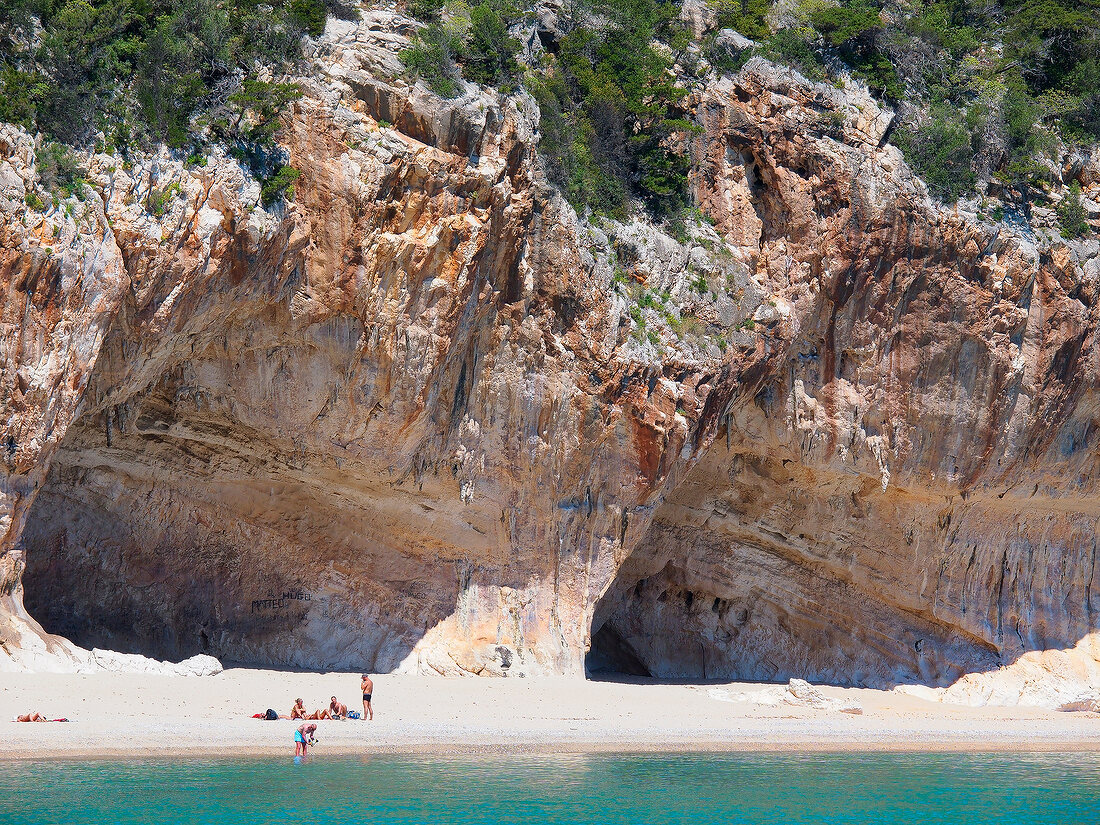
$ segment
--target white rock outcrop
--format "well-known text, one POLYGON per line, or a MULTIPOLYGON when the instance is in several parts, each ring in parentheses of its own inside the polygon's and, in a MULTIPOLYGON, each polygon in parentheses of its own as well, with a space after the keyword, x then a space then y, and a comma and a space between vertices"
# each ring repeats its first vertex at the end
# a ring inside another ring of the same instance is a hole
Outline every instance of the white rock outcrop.
POLYGON ((709 688, 708 695, 712 698, 720 701, 752 704, 773 707, 784 705, 824 711, 859 715, 863 713, 862 705, 854 701, 827 697, 820 689, 801 679, 791 679, 786 686, 769 686, 756 691, 742 692, 734 692, 721 688, 709 688))

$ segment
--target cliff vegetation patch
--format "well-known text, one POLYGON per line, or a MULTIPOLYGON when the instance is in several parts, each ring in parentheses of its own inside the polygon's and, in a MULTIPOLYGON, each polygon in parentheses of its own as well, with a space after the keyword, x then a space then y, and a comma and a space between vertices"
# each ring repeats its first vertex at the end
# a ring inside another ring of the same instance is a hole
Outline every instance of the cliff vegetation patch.
MULTIPOLYGON (((458 0, 412 0, 406 10, 425 24, 402 57, 411 74, 445 98, 461 94, 463 80, 496 87, 508 94, 523 85, 541 108, 540 151, 550 176, 579 212, 622 217, 636 202, 657 218, 681 220, 686 214, 688 160, 681 148, 693 127, 680 104, 687 92, 710 73, 736 73, 753 54, 790 65, 813 80, 841 82, 844 75, 858 78, 898 114, 889 136, 939 200, 948 203, 995 189, 1025 200, 1036 195, 1060 203, 1063 158, 1077 151, 1088 151, 1100 138, 1100 0, 737 0, 708 0, 693 24, 681 3, 654 0, 577 0, 555 9, 552 18, 506 0, 483 0, 475 6, 458 0)), ((1080 221, 1062 220, 1072 238, 1092 230, 1080 221)))
POLYGON ((675 136, 693 128, 676 106, 686 94, 672 69, 691 41, 676 3, 653 0, 580 0, 562 7, 554 31, 539 30, 542 47, 525 65, 520 62, 521 41, 509 32, 534 25, 531 11, 502 0, 487 0, 472 6, 459 2, 445 4, 436 0, 413 0, 408 11, 427 23, 401 57, 411 72, 444 98, 460 94, 462 78, 510 92, 522 83, 535 97, 541 109, 541 151, 551 177, 579 212, 623 216, 634 199, 659 218, 678 218, 684 211, 688 160, 678 148, 675 136))
POLYGON ((115 150, 125 156, 135 148, 163 143, 198 155, 203 146, 216 142, 233 146, 241 157, 257 161, 252 170, 281 193, 289 187, 273 142, 279 113, 298 95, 296 87, 271 80, 273 75, 300 57, 303 34, 319 35, 329 14, 348 16, 358 13, 339 0, 87 0, 0 0, 0 121, 14 122, 65 145, 115 150))
POLYGON ((1068 153, 1093 146, 1100 138, 1100 0, 800 0, 780 3, 769 0, 713 0, 717 29, 730 28, 753 40, 752 46, 732 53, 711 33, 707 55, 718 71, 735 71, 754 53, 792 66, 813 79, 828 79, 846 71, 865 81, 874 93, 897 109, 898 121, 891 138, 938 199, 951 203, 988 183, 1026 193, 1062 184, 1058 161, 1068 153))

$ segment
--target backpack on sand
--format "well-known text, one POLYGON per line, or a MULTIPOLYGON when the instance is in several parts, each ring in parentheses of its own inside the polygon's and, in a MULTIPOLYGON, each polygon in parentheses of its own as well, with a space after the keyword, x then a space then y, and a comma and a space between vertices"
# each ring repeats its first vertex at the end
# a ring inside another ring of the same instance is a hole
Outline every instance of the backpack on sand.
POLYGON ((277 720, 279 717, 278 712, 274 710, 269 708, 266 712, 264 716, 265 720, 277 720))

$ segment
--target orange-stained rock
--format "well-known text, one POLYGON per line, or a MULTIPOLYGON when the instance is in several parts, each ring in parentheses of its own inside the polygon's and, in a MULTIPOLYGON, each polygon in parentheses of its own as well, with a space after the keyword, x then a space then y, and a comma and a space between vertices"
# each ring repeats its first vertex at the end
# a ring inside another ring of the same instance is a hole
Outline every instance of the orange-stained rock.
MULTIPOLYGON (((0 481, 0 562, 14 612, 24 557, 27 607, 49 629, 81 642, 174 658, 200 652, 253 663, 483 674, 581 673, 585 658, 663 675, 948 685, 967 673, 987 676, 1024 656, 1027 669, 1061 679, 1044 702, 1075 702, 1097 679, 1096 452, 1098 404, 1091 261, 1084 252, 934 205, 884 136, 890 120, 863 91, 814 85, 755 57, 736 78, 712 78, 687 99, 702 132, 683 138, 693 160, 691 194, 706 218, 680 243, 647 222, 581 221, 545 180, 537 159, 537 106, 473 88, 454 102, 386 77, 400 28, 382 11, 356 25, 331 23, 317 55, 318 68, 279 136, 301 174, 292 204, 262 209, 258 185, 222 154, 190 170, 162 154, 118 171, 104 155, 89 160, 95 190, 84 215, 36 214, 12 200, 0 222, 0 288, 4 295, 0 384, 0 437, 14 439, 0 481), (148 214, 144 193, 180 183, 163 216, 148 214)), ((29 167, 30 137, 7 128, 0 154, 29 167)), ((974 677, 950 696, 971 700, 986 684, 974 677)), ((1023 700, 1007 680, 997 697, 1023 700)))

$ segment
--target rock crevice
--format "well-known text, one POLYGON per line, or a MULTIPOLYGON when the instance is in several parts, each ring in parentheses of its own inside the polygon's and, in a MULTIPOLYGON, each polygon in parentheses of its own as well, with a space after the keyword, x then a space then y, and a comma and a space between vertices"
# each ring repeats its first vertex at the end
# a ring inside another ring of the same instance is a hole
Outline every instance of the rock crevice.
MULTIPOLYGON (((4 201, 0 254, 3 475, 0 479, 0 581, 14 599, 23 580, 30 613, 76 642, 174 658, 201 653, 249 663, 490 674, 581 673, 585 662, 653 675, 947 686, 1023 662, 1080 687, 1096 687, 1096 371, 1092 289, 1071 252, 936 206, 883 137, 891 119, 863 91, 816 85, 754 57, 738 74, 698 86, 684 102, 702 129, 690 140, 692 197, 707 218, 678 241, 646 222, 583 222, 545 181, 537 157, 537 108, 530 99, 482 91, 449 103, 381 76, 401 27, 376 20, 331 26, 281 137, 301 174, 293 204, 264 210, 255 184, 221 154, 199 170, 162 157, 124 173, 100 155, 88 161, 95 194, 80 214, 30 214, 19 201, 4 201), (134 195, 155 178, 181 184, 163 216, 148 215, 134 195)), ((33 177, 33 140, 5 126, 2 161, 33 177)))

